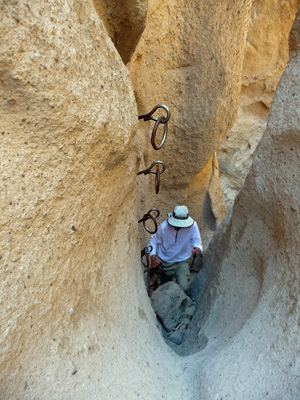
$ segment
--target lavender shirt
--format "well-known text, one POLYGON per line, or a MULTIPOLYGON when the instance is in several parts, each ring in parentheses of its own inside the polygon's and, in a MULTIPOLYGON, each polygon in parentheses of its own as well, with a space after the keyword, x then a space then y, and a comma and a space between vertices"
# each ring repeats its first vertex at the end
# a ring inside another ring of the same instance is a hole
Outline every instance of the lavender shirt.
POLYGON ((153 249, 150 254, 151 255, 157 254, 158 257, 163 261, 167 263, 178 262, 188 259, 191 255, 192 248, 199 247, 203 251, 202 243, 198 226, 196 222, 190 227, 181 229, 176 231, 166 220, 160 224, 156 233, 152 235, 149 245, 153 246, 153 249))

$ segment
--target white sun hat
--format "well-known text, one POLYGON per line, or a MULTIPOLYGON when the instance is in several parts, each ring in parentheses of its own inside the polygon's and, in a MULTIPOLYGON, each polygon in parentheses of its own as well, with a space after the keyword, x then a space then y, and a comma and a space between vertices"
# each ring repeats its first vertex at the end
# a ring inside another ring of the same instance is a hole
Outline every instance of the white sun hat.
POLYGON ((173 213, 168 213, 168 222, 171 226, 183 228, 189 227, 193 225, 194 221, 189 215, 188 208, 185 206, 176 206, 174 209, 173 213))

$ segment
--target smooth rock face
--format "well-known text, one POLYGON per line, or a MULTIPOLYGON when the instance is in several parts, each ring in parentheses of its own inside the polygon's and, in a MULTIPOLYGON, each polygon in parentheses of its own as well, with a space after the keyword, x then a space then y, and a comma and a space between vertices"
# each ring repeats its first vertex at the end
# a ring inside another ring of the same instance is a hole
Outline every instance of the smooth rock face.
POLYGON ((300 27, 300 15, 298 15, 291 36, 291 58, 276 91, 267 128, 254 155, 253 165, 244 185, 236 200, 231 218, 227 218, 220 227, 206 255, 205 265, 208 284, 193 320, 193 334, 186 343, 186 350, 195 351, 205 337, 207 341, 205 349, 196 356, 198 363, 197 377, 200 389, 198 399, 208 400, 219 398, 246 399, 278 399, 293 400, 298 398, 300 393, 299 318, 300 275, 299 268, 299 235, 300 213, 299 207, 300 189, 300 128, 299 124, 300 96, 300 56, 299 49, 300 27))
POLYGON ((235 197, 243 183, 252 163, 254 151, 265 130, 275 90, 289 58, 288 36, 297 11, 300 4, 300 0, 283 1, 279 0, 259 1, 253 0, 249 29, 246 42, 238 120, 226 136, 217 153, 220 169, 221 182, 225 197, 227 208, 231 208, 235 197))
MULTIPOLYGON (((160 160, 165 162, 167 170, 161 177, 161 190, 158 196, 154 195, 154 175, 149 176, 149 188, 146 193, 143 205, 146 209, 154 207, 158 204, 164 215, 173 209, 176 204, 189 204, 188 195, 189 187, 204 169, 212 169, 212 158, 220 143, 235 121, 238 109, 244 45, 249 21, 251 2, 243 0, 220 2, 157 0, 149 1, 146 27, 129 65, 140 116, 149 111, 157 104, 162 103, 168 106, 172 113, 167 141, 160 151, 152 150, 150 143, 150 137, 154 122, 139 121, 138 134, 142 145, 143 161, 141 168, 151 165, 153 161, 160 160)), ((197 207, 193 205, 193 214, 202 229, 212 230, 211 226, 202 224, 204 217, 204 203, 198 202, 197 207)), ((197 188, 198 198, 206 198, 210 180, 210 176, 204 185, 197 188)), ((222 192, 219 188, 221 202, 222 192)), ((214 212, 209 210, 213 217, 214 212)))

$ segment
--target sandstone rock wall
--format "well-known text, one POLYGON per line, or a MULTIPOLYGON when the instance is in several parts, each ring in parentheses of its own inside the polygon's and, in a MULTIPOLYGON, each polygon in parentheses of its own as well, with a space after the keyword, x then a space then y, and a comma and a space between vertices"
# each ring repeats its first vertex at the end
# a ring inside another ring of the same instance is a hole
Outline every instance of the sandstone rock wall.
POLYGON ((291 35, 291 58, 276 91, 267 128, 255 153, 251 170, 233 208, 232 218, 227 218, 221 226, 205 257, 207 284, 198 312, 198 317, 194 319, 193 340, 189 338, 194 350, 205 347, 202 352, 189 358, 200 366, 193 377, 198 379, 200 390, 198 399, 206 400, 219 398, 248 399, 295 399, 299 397, 300 386, 299 369, 299 293, 299 196, 300 168, 299 121, 300 99, 299 93, 300 69, 299 36, 300 32, 300 16, 299 13, 291 35))
POLYGON ((243 183, 252 163, 253 154, 258 142, 266 128, 269 113, 276 87, 289 58, 288 36, 297 11, 300 4, 300 0, 286 1, 259 1, 253 0, 249 29, 246 42, 238 120, 228 134, 218 150, 218 158, 220 166, 220 172, 221 182, 224 192, 227 208, 232 207, 236 195, 243 183))
MULTIPOLYGON (((161 176, 162 188, 160 195, 156 197, 153 187, 153 174, 149 180, 149 188, 144 195, 141 208, 159 207, 164 215, 178 203, 184 203, 190 207, 191 214, 196 218, 205 236, 210 236, 220 215, 215 215, 212 207, 204 216, 204 207, 209 204, 208 185, 213 179, 216 164, 212 165, 212 158, 221 141, 232 126, 236 118, 239 100, 244 44, 248 26, 251 1, 203 2, 182 0, 177 2, 171 1, 149 0, 146 26, 129 66, 138 107, 138 111, 140 115, 150 111, 156 104, 163 103, 169 107, 172 114, 167 142, 160 151, 153 150, 150 145, 150 136, 153 124, 141 121, 138 127, 138 135, 142 145, 142 167, 151 165, 153 161, 160 160, 164 161, 167 167, 165 174, 161 176), (200 177, 204 174, 204 169, 211 171, 211 177, 200 177), (202 182, 204 186, 196 186, 195 181, 202 182), (195 198, 191 199, 189 195, 192 191, 195 198), (209 222, 204 223, 205 217, 209 222)), ((225 213, 225 206, 221 207, 223 217, 225 213)), ((216 192, 216 185, 210 193, 216 192)), ((220 198, 223 191, 219 190, 220 198)))
POLYGON ((0 263, 1 267, 0 334, 0 398, 4 400, 21 399, 84 399, 151 398, 169 394, 171 378, 175 398, 180 398, 186 384, 181 381, 174 357, 163 344, 144 288, 139 259, 140 249, 137 226, 136 198, 137 148, 135 137, 137 122, 136 105, 128 72, 115 49, 90 1, 36 1, 26 2, 14 0, 1 2, 0 91, 1 122, 0 263), (159 378, 162 385, 152 387, 159 378))

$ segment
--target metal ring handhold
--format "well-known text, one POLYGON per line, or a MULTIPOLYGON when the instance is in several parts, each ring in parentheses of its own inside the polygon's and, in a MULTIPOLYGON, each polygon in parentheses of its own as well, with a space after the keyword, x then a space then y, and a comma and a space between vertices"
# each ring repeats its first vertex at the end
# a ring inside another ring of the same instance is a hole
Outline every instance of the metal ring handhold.
POLYGON ((140 116, 138 116, 138 119, 144 119, 144 121, 152 120, 156 121, 159 119, 151 116, 157 109, 162 108, 167 112, 167 117, 162 119, 160 122, 161 123, 166 124, 169 120, 171 116, 171 113, 167 106, 166 106, 162 104, 159 104, 155 106, 150 112, 140 116))
POLYGON ((155 171, 150 170, 156 165, 162 165, 162 169, 163 170, 159 171, 159 175, 160 174, 164 173, 166 168, 165 164, 161 161, 154 161, 156 162, 152 163, 150 167, 146 169, 139 172, 138 173, 137 175, 143 174, 146 175, 151 173, 156 174, 157 174, 157 170, 155 171))
POLYGON ((149 252, 146 251, 146 247, 141 250, 141 262, 146 270, 145 271, 149 268, 149 257, 148 259, 149 252), (144 263, 144 257, 146 261, 144 263))
MULTIPOLYGON (((149 246, 145 246, 143 250, 144 250, 145 254, 150 254, 153 249, 153 246, 151 245, 147 245, 149 246)), ((157 217, 153 217, 156 218, 160 215, 160 214, 159 210, 157 210, 159 214, 158 213, 157 217)), ((151 210, 155 210, 157 209, 153 209, 151 210)))
MULTIPOLYGON (((160 215, 160 211, 158 209, 154 208, 153 208, 149 210, 148 213, 149 214, 153 213, 154 211, 156 214, 157 215, 153 215, 154 220, 155 219, 159 217, 160 215)), ((148 247, 152 247, 150 244, 148 247)), ((152 250, 151 248, 150 253, 152 250)))
POLYGON ((158 118, 153 128, 152 133, 151 139, 151 143, 154 149, 157 150, 161 149, 165 142, 167 135, 168 130, 168 126, 166 123, 164 126, 164 133, 160 144, 157 146, 155 142, 157 130, 160 123, 163 123, 161 122, 163 118, 162 116, 158 118))
POLYGON ((141 262, 145 268, 144 271, 145 272, 149 270, 149 255, 153 248, 151 245, 147 245, 149 246, 145 246, 141 251, 141 262), (146 260, 146 262, 144 262, 144 257, 146 260))
MULTIPOLYGON (((147 214, 144 215, 143 218, 138 221, 138 223, 143 222, 143 226, 145 230, 151 234, 153 234, 157 232, 157 225, 156 218, 160 215, 160 211, 158 209, 152 208, 154 209, 150 209, 147 214), (155 227, 153 232, 151 230, 147 228, 146 223, 147 219, 148 221, 150 218, 153 222, 155 227), (150 214, 154 212, 156 212, 156 215, 152 215, 150 214)), ((152 247, 151 245, 150 247, 152 247)))
MULTIPOLYGON (((160 213, 160 211, 158 209, 154 208, 150 209, 138 222, 139 223, 150 218, 155 219, 159 217, 160 213), (157 215, 151 215, 154 211, 156 214, 157 215)), ((151 247, 153 246, 148 246, 151 247)))
POLYGON ((155 234, 157 231, 157 223, 155 219, 155 218, 150 215, 148 215, 148 218, 144 219, 142 219, 143 223, 143 226, 146 231, 151 234, 155 234), (146 221, 148 220, 151 219, 153 221, 154 225, 154 229, 152 232, 146 225, 146 221))

